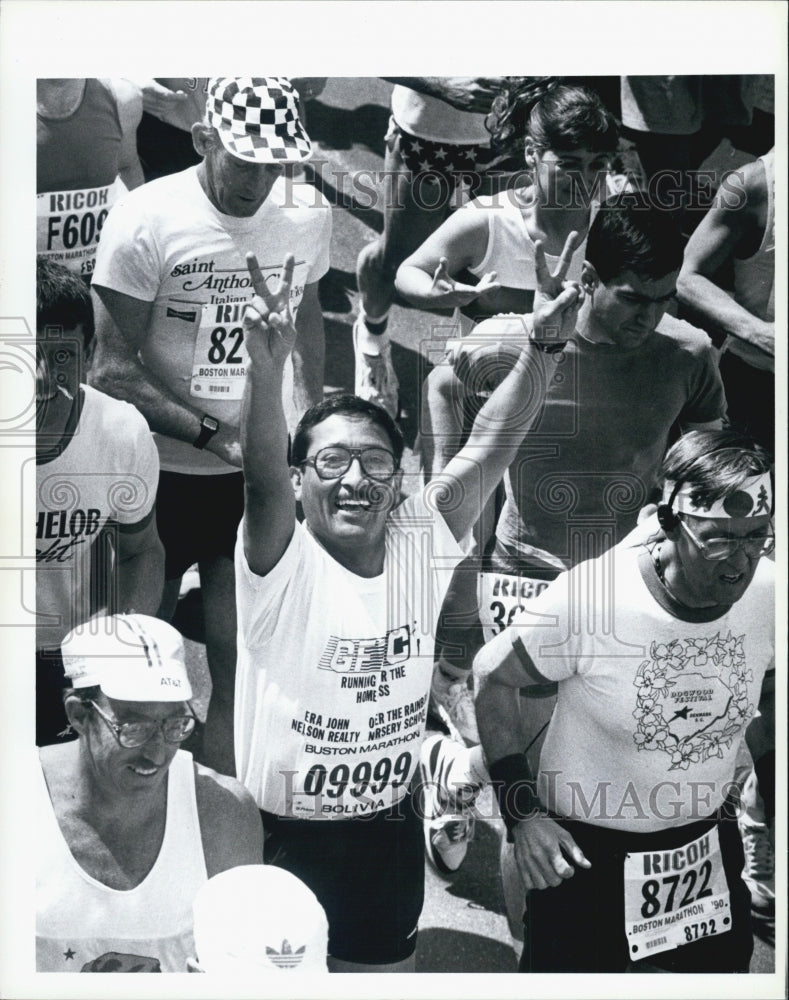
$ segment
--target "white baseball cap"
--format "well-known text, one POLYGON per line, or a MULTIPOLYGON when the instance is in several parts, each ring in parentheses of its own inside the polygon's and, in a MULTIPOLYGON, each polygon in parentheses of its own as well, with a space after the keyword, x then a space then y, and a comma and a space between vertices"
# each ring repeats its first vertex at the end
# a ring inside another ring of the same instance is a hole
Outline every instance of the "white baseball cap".
POLYGON ((104 694, 114 699, 128 701, 179 702, 188 700, 193 696, 185 664, 183 640, 179 632, 171 625, 154 617, 138 614, 98 616, 70 631, 61 644, 61 651, 65 673, 74 688, 83 688, 98 685, 104 694))
POLYGON ((194 937, 197 960, 205 973, 237 976, 270 973, 327 972, 328 922, 323 908, 312 891, 292 873, 272 865, 247 865, 233 868, 216 875, 203 884, 193 901, 194 937))

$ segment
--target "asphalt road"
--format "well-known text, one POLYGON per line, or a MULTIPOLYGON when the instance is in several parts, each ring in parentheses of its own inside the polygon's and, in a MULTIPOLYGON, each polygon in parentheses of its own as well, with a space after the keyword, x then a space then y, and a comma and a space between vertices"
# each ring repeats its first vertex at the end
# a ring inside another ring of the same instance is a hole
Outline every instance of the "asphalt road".
MULTIPOLYGON (((326 388, 353 391, 354 373, 351 327, 356 310, 355 262, 360 248, 382 230, 382 213, 352 185, 351 172, 363 170, 380 171, 383 166, 383 138, 387 126, 389 85, 374 78, 330 80, 320 99, 307 104, 307 129, 315 144, 316 183, 334 207, 331 268, 321 285, 321 301, 325 317, 327 341, 326 388)), ((509 932, 499 874, 499 851, 503 825, 498 818, 477 820, 476 835, 462 869, 451 878, 443 878, 427 864, 425 905, 420 925, 416 967, 419 972, 517 972, 517 950, 509 932)), ((416 432, 420 384, 429 369, 427 355, 442 319, 395 304, 388 324, 393 340, 393 360, 401 385, 402 428, 409 446, 404 461, 407 471, 417 471, 411 450, 416 432)), ((192 640, 188 644, 188 662, 198 694, 197 708, 201 712, 209 693, 204 646, 192 640)), ((180 605, 178 622, 189 635, 199 637, 199 592, 194 592, 180 605)), ((774 950, 757 938, 751 972, 774 972, 774 950)), ((488 791, 478 801, 479 814, 488 818, 492 811, 488 791)))

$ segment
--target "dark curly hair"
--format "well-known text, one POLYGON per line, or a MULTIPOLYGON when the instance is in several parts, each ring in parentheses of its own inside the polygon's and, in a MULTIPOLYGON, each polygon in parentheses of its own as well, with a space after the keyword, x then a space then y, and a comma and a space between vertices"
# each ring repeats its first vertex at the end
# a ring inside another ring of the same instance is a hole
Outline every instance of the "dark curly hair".
POLYGON ((615 118, 605 107, 597 94, 583 87, 564 83, 562 77, 525 77, 509 79, 501 94, 494 100, 492 110, 486 119, 486 127, 491 134, 493 148, 498 152, 513 152, 524 147, 527 137, 540 152, 547 149, 565 152, 582 148, 597 152, 614 152, 617 148, 619 133, 615 118))
POLYGON ((339 393, 331 396, 307 410, 302 417, 295 431, 290 449, 290 465, 299 466, 306 457, 309 446, 311 429, 331 416, 335 414, 352 418, 364 418, 381 427, 389 438, 397 465, 399 466, 404 448, 404 441, 401 433, 395 422, 383 408, 358 396, 339 393))

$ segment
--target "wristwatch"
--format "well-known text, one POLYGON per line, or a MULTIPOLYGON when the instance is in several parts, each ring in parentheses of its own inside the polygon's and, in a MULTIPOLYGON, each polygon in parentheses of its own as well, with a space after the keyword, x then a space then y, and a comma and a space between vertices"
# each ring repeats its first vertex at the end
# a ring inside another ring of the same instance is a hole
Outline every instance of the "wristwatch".
POLYGON ((193 446, 198 449, 203 449, 211 438, 219 430, 219 422, 214 418, 208 415, 203 415, 200 424, 200 431, 197 437, 193 443, 193 446))

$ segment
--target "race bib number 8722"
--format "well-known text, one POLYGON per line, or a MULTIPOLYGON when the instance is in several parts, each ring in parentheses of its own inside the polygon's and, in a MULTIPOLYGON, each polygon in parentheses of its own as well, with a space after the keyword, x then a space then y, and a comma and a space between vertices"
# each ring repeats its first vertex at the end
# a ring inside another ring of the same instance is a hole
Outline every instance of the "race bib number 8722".
POLYGON ((631 958, 637 960, 731 930, 730 898, 721 856, 718 829, 713 828, 696 840, 672 850, 627 854, 625 861, 625 927, 631 958))

